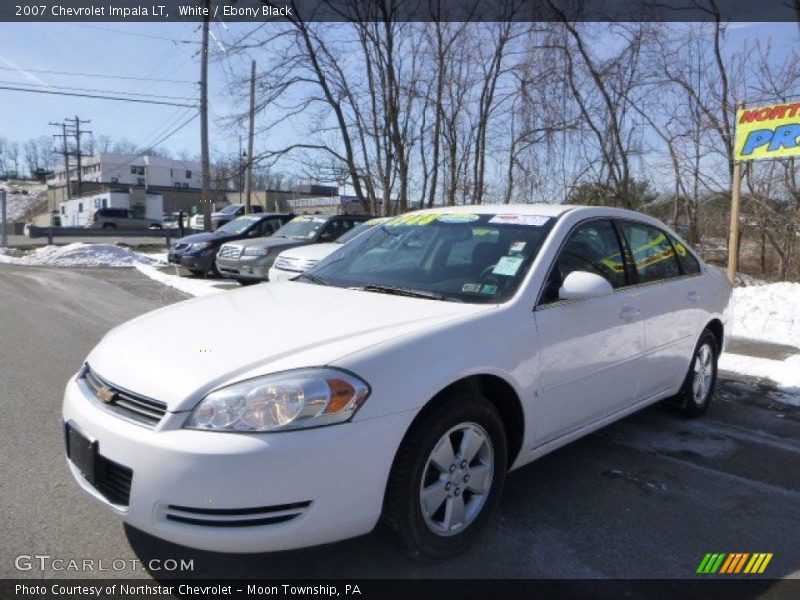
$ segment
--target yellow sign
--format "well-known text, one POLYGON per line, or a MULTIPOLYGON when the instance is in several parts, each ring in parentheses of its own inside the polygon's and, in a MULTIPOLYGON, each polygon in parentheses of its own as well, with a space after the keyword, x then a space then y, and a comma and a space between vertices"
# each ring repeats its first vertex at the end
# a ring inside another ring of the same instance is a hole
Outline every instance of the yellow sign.
POLYGON ((782 158, 800 155, 800 101, 791 103, 782 103, 752 108, 742 108, 737 111, 734 156, 735 161, 760 160, 782 158))

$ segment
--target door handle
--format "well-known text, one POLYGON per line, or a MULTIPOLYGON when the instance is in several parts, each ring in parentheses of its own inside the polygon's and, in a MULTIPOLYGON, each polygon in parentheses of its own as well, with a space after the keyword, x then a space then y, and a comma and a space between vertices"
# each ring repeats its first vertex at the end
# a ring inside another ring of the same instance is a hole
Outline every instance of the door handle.
POLYGON ((626 321, 631 320, 641 314, 641 310, 635 307, 631 306, 625 306, 619 314, 619 318, 626 321))
POLYGON ((687 295, 687 299, 692 302, 697 302, 700 298, 700 294, 692 289, 687 295))

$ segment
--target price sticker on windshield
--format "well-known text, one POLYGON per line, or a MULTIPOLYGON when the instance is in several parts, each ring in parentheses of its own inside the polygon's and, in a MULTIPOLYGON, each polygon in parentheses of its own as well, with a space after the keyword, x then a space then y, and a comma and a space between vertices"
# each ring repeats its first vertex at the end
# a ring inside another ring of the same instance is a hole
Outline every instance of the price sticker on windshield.
POLYGON ((515 276, 524 260, 524 258, 520 256, 504 256, 497 263, 492 271, 492 274, 506 276, 515 276))
POLYGON ((535 215, 505 214, 499 214, 492 217, 488 222, 491 224, 506 224, 513 225, 536 226, 544 226, 550 219, 550 217, 535 215))

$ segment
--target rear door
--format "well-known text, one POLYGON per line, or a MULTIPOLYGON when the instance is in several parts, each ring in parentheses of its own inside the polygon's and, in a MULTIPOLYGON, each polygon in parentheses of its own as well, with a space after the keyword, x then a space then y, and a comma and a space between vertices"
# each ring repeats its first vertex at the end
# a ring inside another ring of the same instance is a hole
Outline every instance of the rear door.
POLYGON ((618 411, 637 401, 639 384, 638 369, 644 347, 644 324, 638 291, 630 286, 630 275, 627 269, 618 233, 609 219, 595 219, 578 224, 567 237, 551 269, 540 299, 534 312, 539 342, 540 383, 533 421, 537 440, 543 444, 618 411), (557 292, 567 275, 574 271, 588 271, 606 278, 615 290, 612 294, 604 297, 573 300, 559 300, 557 292))
POLYGON ((698 278, 694 275, 683 272, 675 247, 667 233, 649 224, 628 220, 617 222, 636 270, 636 287, 639 291, 645 326, 645 351, 642 361, 642 397, 649 397, 663 394, 675 389, 683 380, 697 336, 698 304, 699 297, 698 278))

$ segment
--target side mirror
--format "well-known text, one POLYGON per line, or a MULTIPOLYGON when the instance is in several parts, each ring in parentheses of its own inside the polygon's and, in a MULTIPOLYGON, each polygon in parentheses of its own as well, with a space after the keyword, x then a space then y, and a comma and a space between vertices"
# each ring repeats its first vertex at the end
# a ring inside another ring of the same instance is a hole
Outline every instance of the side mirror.
POLYGON ((320 235, 319 240, 321 242, 329 242, 334 240, 335 238, 334 234, 331 232, 325 232, 320 235))
POLYGON ((584 271, 574 271, 567 276, 559 290, 559 299, 576 299, 600 297, 609 295, 613 293, 613 288, 609 282, 604 278, 596 274, 584 271))

